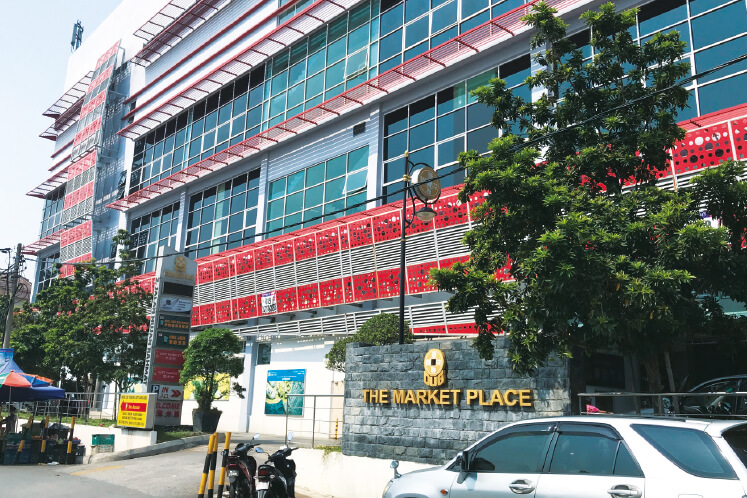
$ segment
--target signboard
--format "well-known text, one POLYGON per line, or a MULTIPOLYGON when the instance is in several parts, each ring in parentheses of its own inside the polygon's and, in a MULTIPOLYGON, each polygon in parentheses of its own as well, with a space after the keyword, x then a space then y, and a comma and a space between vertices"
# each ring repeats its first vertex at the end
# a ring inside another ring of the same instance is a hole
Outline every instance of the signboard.
POLYGON ((303 415, 303 397, 289 397, 288 394, 304 394, 305 382, 305 369, 296 369, 294 370, 269 370, 267 376, 265 407, 265 414, 276 415, 286 415, 284 414, 299 416, 303 415))
POLYGON ((180 386, 175 386, 154 384, 152 387, 152 392, 157 395, 158 400, 166 400, 179 401, 184 399, 184 389, 180 386))
POLYGON ((160 311, 172 312, 191 312, 192 308, 192 300, 182 297, 177 297, 165 296, 161 299, 160 306, 160 311))
POLYGON ((136 428, 147 429, 152 429, 154 424, 155 406, 155 394, 120 394, 117 419, 117 425, 136 428))
MULTIPOLYGON (((215 379, 217 383, 217 387, 215 389, 215 400, 220 401, 229 400, 231 382, 229 376, 225 374, 218 374, 215 379)), ((202 387, 204 383, 204 378, 197 378, 184 386, 184 399, 193 400, 195 399, 195 391, 198 387, 202 387)))
POLYGON ((178 350, 172 350, 156 349, 155 354, 155 363, 157 364, 176 365, 180 366, 184 364, 184 359, 183 352, 178 350))
POLYGON ((261 296, 261 309, 263 314, 271 314, 277 312, 277 303, 276 294, 275 290, 270 292, 262 293, 261 296))
POLYGON ((181 420, 182 404, 182 400, 177 401, 156 401, 155 405, 155 415, 160 420, 181 420))
POLYGON ((163 314, 159 316, 158 328, 164 330, 188 332, 191 324, 189 317, 182 315, 169 315, 163 314))
POLYGON ((154 295, 154 305, 146 359, 147 392, 154 393, 158 398, 155 410, 155 422, 160 425, 180 425, 184 395, 184 390, 180 383, 180 375, 184 361, 183 352, 188 346, 194 290, 197 271, 197 264, 169 247, 160 247, 158 253, 159 257, 156 264, 156 283, 154 295))
POLYGON ((162 367, 157 366, 153 368, 153 373, 152 378, 153 382, 179 383, 180 379, 180 375, 181 369, 176 368, 162 367))
POLYGON ((189 334, 174 333, 162 332, 158 332, 157 335, 156 346, 169 346, 173 348, 182 350, 187 348, 189 341, 189 334))

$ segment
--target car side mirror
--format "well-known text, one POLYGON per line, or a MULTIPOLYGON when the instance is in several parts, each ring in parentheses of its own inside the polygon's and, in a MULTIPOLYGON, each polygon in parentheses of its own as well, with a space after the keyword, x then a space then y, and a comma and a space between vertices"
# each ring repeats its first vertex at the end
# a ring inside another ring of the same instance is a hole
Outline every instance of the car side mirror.
POLYGON ((460 470, 463 472, 468 472, 469 470, 469 455, 467 451, 465 451, 467 450, 460 452, 458 456, 457 457, 457 461, 459 464, 460 470))
POLYGON ((260 433, 255 433, 253 437, 254 440, 256 440, 260 438, 260 433))
POLYGON ((390 465, 390 468, 392 468, 394 472, 394 477, 395 479, 401 477, 401 474, 397 471, 399 464, 399 462, 395 460, 393 460, 390 465))

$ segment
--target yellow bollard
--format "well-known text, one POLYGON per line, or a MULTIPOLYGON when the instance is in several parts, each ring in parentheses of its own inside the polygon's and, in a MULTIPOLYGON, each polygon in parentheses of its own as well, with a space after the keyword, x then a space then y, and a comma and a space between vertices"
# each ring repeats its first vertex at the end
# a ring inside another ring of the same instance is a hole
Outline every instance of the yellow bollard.
POLYGON ((67 458, 66 463, 68 463, 70 459, 70 454, 72 450, 72 446, 73 436, 76 418, 74 415, 71 420, 71 424, 67 448, 67 458))
POLYGON ((334 437, 334 439, 338 439, 338 430, 339 418, 336 418, 334 437))
POLYGON ((215 435, 211 435, 210 437, 202 475, 200 485, 198 492, 198 498, 203 498, 204 496, 207 480, 210 462, 212 453, 212 449, 215 437, 215 435))
POLYGON ((48 415, 45 419, 44 424, 42 428, 42 436, 40 463, 46 463, 43 458, 45 454, 46 449, 47 437, 47 432, 49 424, 50 416, 48 415))
POLYGON ((227 432, 225 438, 224 449, 222 453, 221 467, 219 479, 219 483, 217 493, 217 497, 222 498, 225 481, 226 469, 227 462, 230 449, 231 432, 227 432))
POLYGON ((217 457, 217 449, 219 445, 219 437, 217 432, 213 434, 215 437, 211 454, 210 461, 210 467, 208 479, 208 498, 213 498, 213 493, 215 476, 215 472, 217 457))

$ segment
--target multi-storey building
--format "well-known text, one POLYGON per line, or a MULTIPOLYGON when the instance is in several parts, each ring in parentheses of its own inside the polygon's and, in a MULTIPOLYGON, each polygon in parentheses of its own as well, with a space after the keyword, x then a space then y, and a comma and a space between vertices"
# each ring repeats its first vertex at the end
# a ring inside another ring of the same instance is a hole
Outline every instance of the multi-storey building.
MULTIPOLYGON (((158 247, 169 245, 197 260, 199 270, 192 325, 195 330, 216 325, 229 327, 247 340, 246 370, 241 382, 249 389, 247 399, 225 402, 222 424, 235 429, 281 433, 286 421, 262 415, 268 369, 305 369, 306 394, 337 393, 342 376, 324 369, 323 356, 336 339, 353 333, 373 314, 397 309, 399 278, 406 278, 406 316, 417 336, 464 336, 475 332, 471 316, 449 314, 443 307, 448 296, 428 285, 428 271, 468 257, 460 240, 472 223, 469 212, 480 196, 463 205, 455 197, 464 172, 455 172, 457 153, 471 149, 481 151, 500 132, 489 125, 491 111, 469 94, 497 74, 524 96, 532 96, 522 81, 533 72, 528 28, 521 20, 533 2, 502 0, 164 0, 147 3, 125 0, 71 57, 64 95, 45 113, 55 121, 41 136, 55 142, 50 177, 29 193, 45 200, 40 239, 26 248, 39 257, 37 291, 54 279, 53 264, 85 260, 113 261, 112 235, 119 228, 129 229, 137 256, 143 259, 141 284, 151 285, 158 247), (425 162, 442 174, 443 193, 435 206, 438 216, 430 223, 415 222, 409 229, 405 276, 399 275, 399 200, 406 150, 414 163, 425 162)), ((674 148, 670 171, 660 179, 662 188, 685 187, 694 173, 728 158, 742 159, 747 117, 743 88, 747 82, 747 63, 743 62, 691 82, 691 107, 679 116, 688 136, 674 148)), ((655 0, 651 2, 620 2, 619 7, 641 7, 632 34, 641 44, 659 32, 678 30, 687 44, 685 56, 694 75, 747 52, 747 10, 744 0, 655 0)), ((547 0, 570 23, 570 32, 587 57, 594 56, 578 14, 600 3, 586 0, 547 0)), ((73 269, 62 265, 63 277, 73 269)))

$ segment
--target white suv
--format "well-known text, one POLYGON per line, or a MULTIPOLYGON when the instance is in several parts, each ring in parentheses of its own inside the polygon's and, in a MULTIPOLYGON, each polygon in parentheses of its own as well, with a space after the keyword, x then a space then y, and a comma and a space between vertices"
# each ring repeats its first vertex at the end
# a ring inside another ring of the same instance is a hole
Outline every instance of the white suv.
POLYGON ((533 419, 511 424, 477 442, 444 466, 414 472, 399 476, 393 461, 396 477, 388 482, 383 494, 384 498, 488 497, 495 498, 522 496, 532 498, 747 498, 747 423, 738 421, 713 421, 609 416, 611 415, 533 419))

